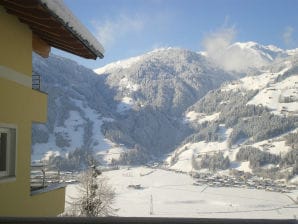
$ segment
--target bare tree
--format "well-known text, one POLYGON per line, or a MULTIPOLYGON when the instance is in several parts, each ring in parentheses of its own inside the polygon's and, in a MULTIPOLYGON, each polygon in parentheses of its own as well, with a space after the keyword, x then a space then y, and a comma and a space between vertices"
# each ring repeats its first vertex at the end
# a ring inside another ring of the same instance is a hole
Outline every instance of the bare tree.
POLYGON ((79 216, 86 216, 90 217, 103 216, 109 216, 113 215, 115 210, 111 207, 114 201, 115 196, 115 192, 113 188, 108 184, 108 179, 105 177, 98 177, 101 173, 94 165, 92 166, 81 174, 79 180, 80 183, 78 188, 81 195, 73 201, 72 206, 76 211, 75 214, 79 216))

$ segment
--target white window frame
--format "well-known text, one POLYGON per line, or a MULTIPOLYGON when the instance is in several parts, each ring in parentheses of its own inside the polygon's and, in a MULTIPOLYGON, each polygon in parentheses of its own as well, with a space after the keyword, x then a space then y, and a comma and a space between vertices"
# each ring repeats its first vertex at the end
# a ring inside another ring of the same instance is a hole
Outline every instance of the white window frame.
POLYGON ((6 154, 6 167, 5 171, 0 171, 0 176, 1 180, 3 178, 15 176, 16 170, 16 157, 17 137, 17 130, 16 126, 12 125, 6 125, 0 124, 0 133, 6 133, 7 135, 6 154), (12 131, 13 129, 15 133, 14 137, 12 137, 12 131), (12 141, 14 141, 13 143, 12 145, 12 141))

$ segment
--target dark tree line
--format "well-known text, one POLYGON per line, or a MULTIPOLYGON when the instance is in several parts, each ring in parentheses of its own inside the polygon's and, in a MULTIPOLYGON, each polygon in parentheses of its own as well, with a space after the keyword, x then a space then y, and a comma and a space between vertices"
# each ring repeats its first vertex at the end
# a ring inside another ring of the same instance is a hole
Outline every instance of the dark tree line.
POLYGON ((231 134, 230 139, 230 143, 232 144, 236 143, 239 138, 244 137, 250 138, 251 137, 254 142, 261 141, 269 138, 273 138, 284 133, 293 129, 298 126, 298 118, 294 117, 283 117, 275 115, 269 112, 265 112, 258 116, 250 117, 245 119, 241 119, 233 128, 233 132, 231 134))
POLYGON ((236 160, 239 161, 249 161, 250 163, 250 167, 254 169, 254 168, 258 168, 264 165, 269 164, 278 164, 281 160, 280 156, 259 150, 260 149, 251 146, 247 146, 245 147, 241 147, 236 156, 236 160))
POLYGON ((66 171, 74 171, 86 169, 90 164, 94 164, 98 165, 99 163, 95 158, 93 151, 88 150, 80 148, 78 148, 73 151, 69 153, 66 157, 60 156, 54 156, 50 157, 48 162, 49 166, 50 167, 61 170, 66 171))
POLYGON ((206 122, 202 124, 196 124, 195 128, 197 132, 185 139, 184 143, 199 141, 222 141, 221 135, 218 132, 218 124, 225 124, 225 128, 233 128, 233 131, 230 137, 229 144, 232 145, 236 143, 241 139, 246 139, 251 138, 255 142, 274 137, 298 127, 298 118, 293 116, 284 117, 272 114, 269 108, 262 105, 250 105, 246 103, 255 96, 259 91, 250 91, 242 90, 237 92, 233 91, 223 91, 219 89, 208 92, 209 93, 189 109, 200 113, 211 114, 220 112, 219 119, 216 121, 206 122))
POLYGON ((289 151, 284 155, 283 156, 279 155, 272 154, 268 152, 262 151, 259 149, 251 146, 247 146, 245 147, 241 147, 237 154, 236 155, 236 160, 239 161, 249 161, 250 163, 250 167, 253 169, 257 170, 263 166, 267 164, 274 164, 284 168, 291 167, 293 167, 293 175, 298 174, 298 149, 293 149, 289 151))
POLYGON ((298 149, 298 132, 294 133, 291 133, 285 136, 286 144, 287 145, 291 147, 293 149, 298 149))
POLYGON ((148 153, 147 153, 143 150, 137 147, 138 148, 128 150, 121 153, 119 159, 117 160, 112 159, 112 165, 140 165, 145 164, 149 161, 150 157, 148 153))
POLYGON ((206 169, 206 168, 212 171, 228 169, 230 165, 230 161, 228 156, 224 157, 223 153, 221 152, 219 152, 212 155, 205 154, 201 157, 197 159, 199 160, 197 162, 193 157, 192 161, 193 167, 196 169, 206 169))

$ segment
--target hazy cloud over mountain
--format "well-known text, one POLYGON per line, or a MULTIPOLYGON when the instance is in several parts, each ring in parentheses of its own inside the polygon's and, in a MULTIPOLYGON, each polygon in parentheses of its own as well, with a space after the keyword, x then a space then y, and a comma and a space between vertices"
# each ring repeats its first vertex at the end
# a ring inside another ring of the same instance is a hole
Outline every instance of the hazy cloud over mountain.
POLYGON ((253 50, 255 44, 257 49, 259 47, 253 42, 248 42, 244 44, 236 43, 232 44, 237 32, 234 27, 229 27, 227 28, 222 28, 216 31, 211 33, 204 38, 203 45, 205 50, 209 58, 218 65, 224 69, 229 71, 244 72, 248 69, 254 67, 259 67, 267 64, 268 58, 261 56, 258 51, 253 50))

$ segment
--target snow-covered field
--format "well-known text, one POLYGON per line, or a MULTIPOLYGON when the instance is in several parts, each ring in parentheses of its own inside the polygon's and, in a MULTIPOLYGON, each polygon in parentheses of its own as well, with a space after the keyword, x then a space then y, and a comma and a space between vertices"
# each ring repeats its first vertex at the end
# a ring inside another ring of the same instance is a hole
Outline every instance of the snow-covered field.
MULTIPOLYGON (((294 202, 298 195, 298 190, 290 195, 260 190, 240 188, 219 188, 193 185, 194 181, 191 176, 181 173, 176 173, 171 171, 141 167, 135 167, 137 168, 123 169, 105 172, 102 174, 109 178, 109 183, 115 188, 116 196, 114 207, 118 216, 139 217, 155 216, 156 217, 201 217, 224 218, 256 218, 279 219, 291 219, 298 216, 298 205, 294 202), (128 185, 140 185, 141 189, 128 188, 128 185)), ((66 201, 71 201, 71 197, 75 197, 79 194, 75 185, 68 185, 66 191, 66 201)), ((67 210, 69 205, 66 202, 67 210)))

